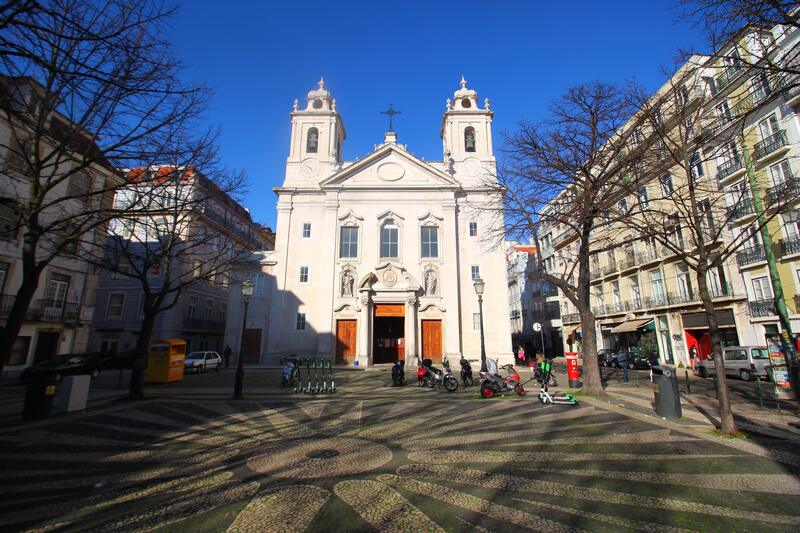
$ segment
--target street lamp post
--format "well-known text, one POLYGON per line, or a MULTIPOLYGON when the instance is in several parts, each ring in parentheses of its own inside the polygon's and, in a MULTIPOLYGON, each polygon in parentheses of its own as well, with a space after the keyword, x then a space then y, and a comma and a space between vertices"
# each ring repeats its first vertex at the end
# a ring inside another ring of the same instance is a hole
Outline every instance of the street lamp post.
POLYGON ((479 308, 480 328, 481 356, 481 372, 487 372, 486 357, 484 334, 483 316, 482 309, 482 299, 485 286, 484 281, 480 278, 476 278, 473 283, 476 294, 478 297, 479 308))
POLYGON ((245 333, 248 309, 249 299, 253 292, 254 286, 253 282, 249 279, 242 282, 242 293, 244 300, 244 310, 242 326, 241 340, 235 380, 234 399, 240 399, 242 394, 244 375, 243 361, 245 341, 245 333))

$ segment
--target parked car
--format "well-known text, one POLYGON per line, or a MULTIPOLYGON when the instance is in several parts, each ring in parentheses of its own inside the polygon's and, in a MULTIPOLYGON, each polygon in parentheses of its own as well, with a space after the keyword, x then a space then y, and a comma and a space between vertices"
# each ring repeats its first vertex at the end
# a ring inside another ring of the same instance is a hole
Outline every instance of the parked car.
POLYGON ((214 351, 196 351, 188 354, 185 359, 185 371, 204 372, 212 369, 218 372, 222 364, 222 360, 219 354, 214 351))
POLYGON ((87 374, 93 377, 97 377, 101 373, 103 356, 99 353, 93 352, 84 353, 62 354, 40 362, 25 369, 21 374, 21 379, 24 383, 28 383, 35 374, 47 372, 55 373, 57 381, 61 381, 62 377, 68 375, 74 375, 87 374))
POLYGON ((101 363, 102 369, 118 369, 131 368, 133 365, 133 350, 127 350, 117 353, 104 354, 101 363))
MULTIPOLYGON (((723 348, 723 354, 726 376, 737 376, 743 380, 748 381, 752 379, 769 379, 768 370, 770 366, 769 356, 767 348, 762 346, 734 346, 723 348)), ((716 374, 715 364, 712 358, 699 360, 695 367, 695 373, 705 378, 716 374)))
POLYGON ((602 364, 607 367, 612 367, 621 368, 619 361, 620 355, 625 354, 627 361, 627 365, 629 369, 649 369, 652 365, 657 364, 658 356, 653 354, 649 355, 644 355, 637 352, 626 350, 613 353, 606 353, 602 364))

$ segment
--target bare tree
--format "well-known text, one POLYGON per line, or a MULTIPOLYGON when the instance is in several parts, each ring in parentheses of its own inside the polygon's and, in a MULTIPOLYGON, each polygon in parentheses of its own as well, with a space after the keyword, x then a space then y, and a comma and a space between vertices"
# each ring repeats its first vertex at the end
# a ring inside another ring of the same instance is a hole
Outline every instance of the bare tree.
POLYGON ((248 256, 252 250, 259 248, 258 235, 253 234, 248 226, 250 216, 234 200, 233 196, 241 191, 244 176, 222 172, 211 177, 188 166, 168 165, 133 169, 127 172, 128 186, 117 191, 115 206, 120 215, 110 223, 106 244, 91 261, 96 265, 115 274, 115 277, 135 281, 142 293, 141 315, 142 323, 133 352, 134 367, 130 387, 130 398, 141 399, 144 395, 144 372, 147 353, 157 316, 175 306, 188 288, 204 284, 214 284, 226 289, 232 265, 248 256))
POLYGON ((114 169, 137 166, 179 155, 179 160, 192 160, 191 156, 214 144, 215 132, 197 128, 196 118, 204 111, 209 92, 203 86, 189 86, 180 81, 181 65, 172 57, 169 43, 162 37, 169 34, 167 23, 174 10, 157 0, 115 0, 107 2, 86 2, 78 0, 41 0, 34 2, 6 2, 0 5, 0 123, 0 154, 8 154, 2 173, 0 199, 7 231, 22 235, 21 251, 23 276, 4 329, 0 331, 0 371, 20 330, 44 269, 56 258, 68 253, 78 242, 100 234, 109 219, 117 215, 110 206, 115 190, 124 183, 114 169))
POLYGON ((590 254, 617 245, 595 233, 598 226, 607 222, 614 199, 629 187, 629 182, 618 180, 617 176, 627 173, 632 164, 628 151, 628 132, 622 128, 634 110, 622 89, 599 82, 572 87, 551 106, 549 116, 538 124, 521 123, 517 132, 507 136, 506 158, 498 174, 497 193, 501 194, 506 233, 522 241, 533 239, 537 250, 535 260, 542 279, 557 287, 576 308, 579 314, 583 349, 584 389, 588 394, 601 395, 603 391, 598 361, 594 311, 590 303, 590 254), (543 265, 542 246, 553 246, 555 261, 551 264, 543 265))

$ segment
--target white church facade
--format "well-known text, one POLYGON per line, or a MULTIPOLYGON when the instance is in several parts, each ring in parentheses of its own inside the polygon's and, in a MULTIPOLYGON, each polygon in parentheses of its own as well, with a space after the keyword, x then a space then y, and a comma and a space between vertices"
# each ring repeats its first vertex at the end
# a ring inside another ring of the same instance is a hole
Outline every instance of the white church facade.
POLYGON ((479 277, 484 280, 483 313, 487 356, 511 363, 512 356, 505 254, 502 247, 492 244, 497 237, 496 210, 480 209, 492 200, 488 183, 495 171, 491 127, 493 114, 486 99, 481 108, 475 93, 462 78, 461 87, 447 103, 441 129, 444 156, 442 161, 425 161, 411 154, 391 130, 373 152, 355 161, 342 161, 341 154, 346 135, 343 121, 323 81, 308 94, 304 109, 294 102, 291 141, 284 183, 274 190, 278 197, 275 250, 261 257, 271 280, 266 311, 249 315, 247 330, 263 329, 264 336, 251 344, 260 347, 259 363, 276 365, 283 356, 334 358, 336 363, 362 367, 403 359, 413 367, 424 356, 439 362, 445 356, 455 365, 462 354, 473 360, 480 357, 479 303, 472 282, 479 277))

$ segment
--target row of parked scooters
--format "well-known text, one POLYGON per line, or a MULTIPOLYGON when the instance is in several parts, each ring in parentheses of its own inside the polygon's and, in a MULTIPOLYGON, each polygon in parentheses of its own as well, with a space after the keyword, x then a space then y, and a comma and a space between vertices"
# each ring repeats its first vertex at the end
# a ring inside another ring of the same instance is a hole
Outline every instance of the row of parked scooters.
MULTIPOLYGON (((493 359, 486 359, 487 370, 479 372, 480 378, 480 393, 483 398, 491 398, 497 394, 501 394, 513 392, 520 396, 524 396, 526 392, 520 376, 512 364, 507 364, 500 366, 504 373, 499 372, 497 361, 493 359)), ((449 392, 453 392, 458 389, 459 384, 451 369, 447 359, 443 360, 441 369, 434 367, 430 358, 422 359, 422 365, 417 368, 417 382, 419 387, 443 388, 449 392)), ((548 387, 557 385, 556 379, 552 374, 551 362, 547 361, 533 368, 535 380, 540 383, 540 390, 539 399, 543 404, 552 403, 560 403, 577 405, 578 401, 569 393, 555 395, 548 392, 548 387)), ((461 370, 461 379, 464 386, 469 387, 474 385, 474 381, 472 369, 470 362, 462 356, 460 360, 461 370)), ((392 374, 392 385, 397 386, 405 385, 405 360, 393 363, 392 374)))
POLYGON ((333 364, 331 360, 318 360, 314 358, 288 358, 284 363, 282 372, 281 387, 291 387, 293 392, 311 394, 336 392, 336 386, 333 371, 333 364), (303 378, 302 368, 305 368, 305 382, 303 378))

